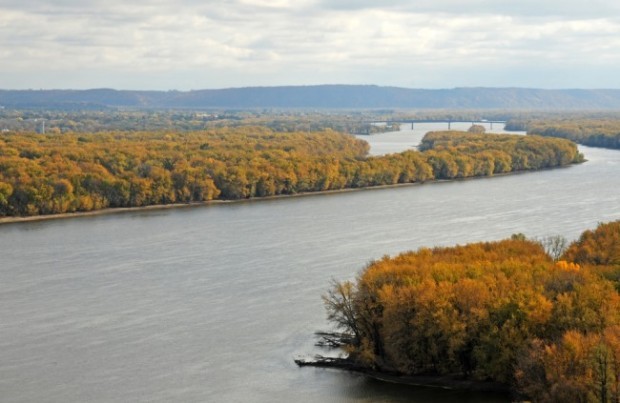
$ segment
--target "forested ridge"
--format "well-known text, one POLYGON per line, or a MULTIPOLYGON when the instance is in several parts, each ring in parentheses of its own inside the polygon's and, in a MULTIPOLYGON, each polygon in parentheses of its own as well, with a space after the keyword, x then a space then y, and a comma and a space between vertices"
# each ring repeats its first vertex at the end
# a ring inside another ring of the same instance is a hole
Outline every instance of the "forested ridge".
POLYGON ((118 132, 112 133, 47 135, 20 133, 5 133, 0 135, 0 216, 24 216, 94 210, 110 207, 129 207, 214 200, 230 200, 318 191, 480 176, 561 166, 581 161, 582 157, 573 143, 559 139, 545 139, 541 137, 441 132, 429 133, 421 144, 421 152, 411 151, 379 157, 368 157, 368 144, 351 136, 330 131, 314 132, 277 133, 261 127, 239 127, 196 132, 118 132))
POLYGON ((528 240, 520 234, 503 241, 479 243, 445 248, 425 248, 372 262, 360 274, 354 282, 335 283, 324 297, 329 319, 344 331, 349 360, 366 368, 408 375, 430 375, 504 383, 525 398, 538 402, 591 402, 614 403, 620 399, 620 220, 585 232, 555 261, 545 250, 545 242, 528 240))
POLYGON ((213 108, 217 107, 236 108, 407 108, 432 109, 444 108, 459 109, 466 108, 483 109, 496 108, 545 110, 552 109, 611 109, 620 107, 620 91, 612 89, 544 89, 467 87, 448 89, 417 89, 368 85, 312 85, 300 86, 250 87, 184 91, 119 91, 111 89, 67 90, 0 90, 0 105, 9 108, 41 108, 82 109, 109 107, 140 108, 213 108))
POLYGON ((616 149, 620 149, 620 120, 599 118, 595 119, 587 118, 581 118, 575 119, 568 118, 557 120, 534 120, 530 121, 516 120, 507 123, 506 128, 510 130, 527 130, 528 134, 550 137, 555 137, 568 139, 577 143, 589 146, 616 149))

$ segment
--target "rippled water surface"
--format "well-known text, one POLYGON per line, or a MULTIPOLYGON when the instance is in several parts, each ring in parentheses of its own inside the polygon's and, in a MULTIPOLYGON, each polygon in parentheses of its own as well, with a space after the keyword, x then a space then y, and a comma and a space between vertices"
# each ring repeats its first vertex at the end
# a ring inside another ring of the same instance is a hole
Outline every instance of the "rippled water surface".
MULTIPOLYGON (((599 222, 620 219, 620 151, 581 147, 589 162, 568 168, 509 176, 387 189, 159 211, 139 212, 0 226, 0 400, 15 402, 119 401, 306 402, 502 402, 502 397, 393 385, 334 370, 295 367, 293 356, 313 352, 313 332, 327 327, 320 297, 331 279, 351 279, 371 259, 424 246, 443 245, 504 238, 521 231, 530 237, 563 234, 571 239, 599 222)), ((400 143, 401 149, 412 144, 411 132, 385 136, 386 143, 400 143)))

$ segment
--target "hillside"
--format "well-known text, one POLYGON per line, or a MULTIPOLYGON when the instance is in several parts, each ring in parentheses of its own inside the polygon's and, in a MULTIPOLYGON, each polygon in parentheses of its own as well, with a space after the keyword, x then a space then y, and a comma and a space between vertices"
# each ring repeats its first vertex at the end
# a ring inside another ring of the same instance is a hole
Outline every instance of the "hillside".
POLYGON ((607 89, 589 90, 585 89, 553 90, 514 88, 483 88, 427 89, 413 89, 367 85, 320 85, 308 86, 255 87, 186 91, 121 91, 109 89, 74 90, 0 90, 0 107, 11 108, 41 108, 84 109, 116 107, 145 108, 371 108, 418 108, 481 109, 500 108, 523 109, 620 109, 620 90, 607 89))

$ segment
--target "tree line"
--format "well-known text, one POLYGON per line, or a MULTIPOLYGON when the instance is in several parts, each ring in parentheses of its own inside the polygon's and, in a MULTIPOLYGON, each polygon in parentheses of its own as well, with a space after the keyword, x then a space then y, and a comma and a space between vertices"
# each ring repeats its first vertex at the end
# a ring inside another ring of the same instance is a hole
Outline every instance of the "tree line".
POLYGON ((195 132, 113 132, 90 134, 45 135, 28 133, 5 133, 0 135, 0 216, 23 216, 95 210, 110 207, 133 207, 160 204, 199 202, 218 199, 230 200, 318 191, 420 182, 436 179, 452 179, 561 166, 583 160, 574 144, 566 140, 535 137, 447 132, 430 133, 424 139, 419 151, 410 151, 378 157, 368 157, 368 143, 334 131, 279 133, 260 127, 238 127, 195 132))
POLYGON ((281 132, 318 131, 329 129, 345 133, 370 134, 399 130, 399 125, 395 123, 388 125, 376 125, 368 122, 389 120, 390 111, 317 111, 295 110, 247 110, 221 109, 199 110, 150 110, 109 108, 99 107, 91 110, 2 109, 0 106, 0 131, 9 132, 17 132, 38 131, 52 134, 67 133, 87 133, 113 131, 192 131, 225 127, 250 126, 262 126, 281 132))
POLYGON ((434 375, 503 383, 523 397, 539 402, 591 402, 614 403, 620 399, 620 221, 599 225, 595 231, 587 231, 555 260, 546 252, 543 244, 518 234, 507 240, 444 248, 425 248, 372 262, 361 273, 355 281, 335 283, 324 297, 329 319, 345 332, 350 360, 367 368, 409 375, 434 375))
POLYGON ((595 119, 591 118, 564 118, 566 119, 544 120, 517 120, 509 121, 506 126, 506 130, 527 130, 528 135, 538 135, 542 136, 564 138, 587 146, 620 149, 620 119, 599 118, 595 119))

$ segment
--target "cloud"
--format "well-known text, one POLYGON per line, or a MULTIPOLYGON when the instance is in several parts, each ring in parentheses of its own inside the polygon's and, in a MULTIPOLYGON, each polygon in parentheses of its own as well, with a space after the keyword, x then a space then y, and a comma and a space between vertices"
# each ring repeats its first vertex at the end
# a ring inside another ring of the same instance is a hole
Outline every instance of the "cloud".
MULTIPOLYGON (((477 85, 495 85, 502 79, 506 87, 529 78, 532 84, 541 82, 532 72, 532 66, 541 66, 541 78, 550 69, 593 72, 602 86, 613 78, 594 73, 597 68, 612 71, 620 62, 620 21, 609 16, 617 15, 618 6, 610 1, 582 2, 536 1, 529 0, 502 2, 484 0, 456 1, 452 0, 386 1, 380 3, 361 0, 216 0, 207 2, 195 0, 146 0, 128 3, 118 0, 96 1, 58 0, 53 2, 32 0, 3 0, 0 4, 0 87, 94 87, 123 85, 132 88, 186 89, 190 88, 259 85, 330 83, 370 83, 408 86, 477 85)), ((581 84, 575 85, 566 78, 566 86, 592 85, 579 73, 581 84)))
POLYGON ((505 1, 489 0, 418 0, 414 1, 400 0, 386 0, 379 2, 368 0, 321 0, 318 4, 321 8, 337 10, 357 11, 371 9, 386 9, 410 13, 439 13, 447 15, 499 15, 521 17, 540 17, 579 18, 612 15, 620 10, 620 6, 617 2, 609 0, 591 0, 587 2, 571 0, 509 0, 505 1))

